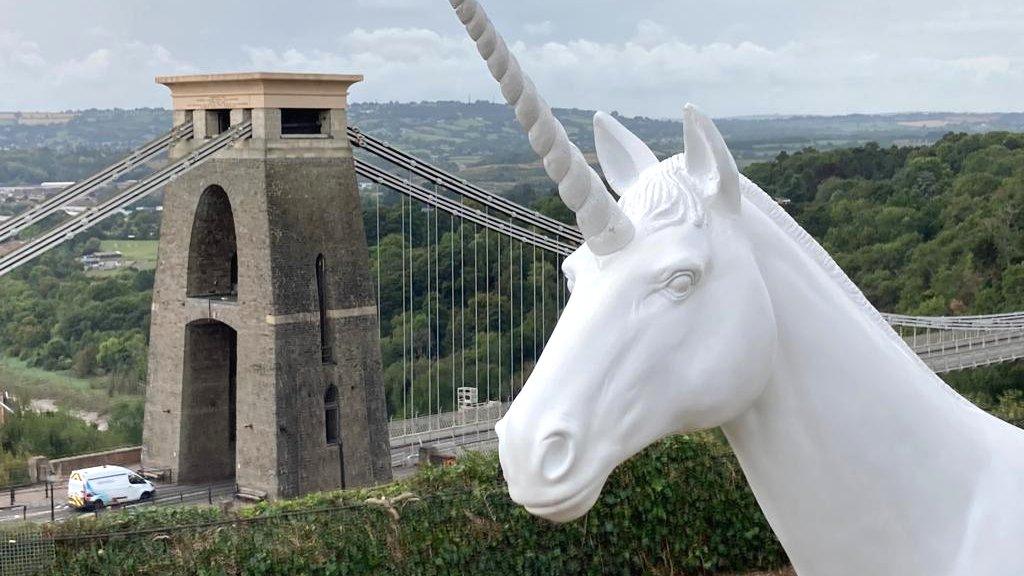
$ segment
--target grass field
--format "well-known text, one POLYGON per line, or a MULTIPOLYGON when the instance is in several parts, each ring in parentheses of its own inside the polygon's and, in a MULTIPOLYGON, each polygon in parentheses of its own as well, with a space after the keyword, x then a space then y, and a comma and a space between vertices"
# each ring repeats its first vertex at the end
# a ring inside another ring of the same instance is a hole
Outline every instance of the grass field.
POLYGON ((151 268, 155 266, 157 259, 157 252, 158 240, 105 240, 101 242, 101 250, 106 252, 115 251, 121 252, 126 260, 135 262, 137 268, 151 268))
POLYGON ((19 359, 0 356, 0 389, 7 389, 15 396, 24 401, 31 399, 53 399, 59 407, 70 410, 91 411, 105 414, 117 399, 108 395, 106 379, 99 377, 84 379, 67 372, 53 372, 31 367, 19 359))

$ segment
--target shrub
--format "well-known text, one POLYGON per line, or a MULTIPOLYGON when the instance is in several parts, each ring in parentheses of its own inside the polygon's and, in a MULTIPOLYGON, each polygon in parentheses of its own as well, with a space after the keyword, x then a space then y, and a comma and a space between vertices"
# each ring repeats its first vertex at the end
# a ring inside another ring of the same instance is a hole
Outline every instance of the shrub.
POLYGON ((133 513, 75 520, 48 528, 59 538, 109 532, 130 532, 169 525, 200 524, 187 529, 159 529, 152 532, 91 540, 58 540, 56 573, 101 574, 167 573, 230 574, 520 574, 699 574, 782 566, 786 559, 751 494, 733 457, 715 440, 703 437, 673 437, 652 447, 620 467, 610 479, 593 511, 580 520, 558 526, 530 515, 509 499, 495 455, 469 455, 451 468, 426 468, 410 479, 376 489, 318 493, 290 501, 263 503, 231 514, 214 508, 149 509, 133 513), (364 504, 367 497, 383 497, 378 505, 364 504))
POLYGON ((24 410, 9 419, 5 425, 0 428, 0 450, 8 453, 22 455, 44 455, 51 458, 55 458, 109 449, 123 444, 123 439, 117 434, 107 431, 100 431, 94 426, 64 411, 40 413, 24 410))

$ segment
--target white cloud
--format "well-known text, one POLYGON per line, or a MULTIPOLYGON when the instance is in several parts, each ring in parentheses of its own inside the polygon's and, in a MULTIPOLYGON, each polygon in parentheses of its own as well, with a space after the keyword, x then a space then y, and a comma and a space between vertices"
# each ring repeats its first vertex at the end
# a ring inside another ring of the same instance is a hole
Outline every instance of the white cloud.
POLYGON ((892 30, 904 33, 920 33, 934 35, 997 34, 1008 33, 1016 35, 1024 28, 1024 6, 1002 6, 995 9, 988 7, 975 5, 970 8, 962 8, 931 13, 925 13, 923 18, 900 20, 888 25, 892 30))
POLYGON ((495 98, 498 92, 470 41, 461 37, 443 36, 433 31, 419 28, 382 28, 373 30, 357 29, 340 38, 341 49, 337 52, 318 50, 303 51, 293 48, 278 50, 267 47, 244 47, 250 69, 347 73, 362 73, 367 81, 353 89, 353 100, 407 100, 460 99, 471 93, 477 97, 495 98))
POLYGON ((108 48, 100 48, 91 52, 81 59, 73 59, 60 63, 53 71, 55 83, 59 85, 76 80, 97 80, 108 74, 111 65, 112 51, 108 48))
MULTIPOLYGON (((898 3, 876 0, 853 5, 798 0, 780 4, 697 3, 682 11, 676 2, 625 3, 601 0, 556 3, 522 0, 513 4, 491 1, 492 17, 509 36, 518 57, 552 105, 588 107, 655 116, 678 117, 683 103, 693 101, 714 115, 777 113, 834 113, 920 109, 1020 110, 1018 95, 1024 91, 1024 45, 1017 39, 1024 22, 1024 7, 1014 0, 975 0, 969 5, 908 0, 898 3)), ((172 8, 157 9, 144 20, 99 2, 95 7, 63 0, 46 5, 0 0, 6 18, 0 27, 0 107, 29 109, 104 106, 168 105, 166 90, 150 81, 157 74, 250 69, 362 73, 367 80, 352 90, 357 100, 501 99, 500 92, 445 2, 438 4, 421 0, 353 0, 317 3, 313 18, 285 18, 288 8, 272 5, 231 16, 242 19, 226 29, 215 24, 232 10, 216 3, 182 0, 172 8), (201 8, 210 11, 210 17, 196 22, 188 16, 201 8), (62 18, 44 16, 56 9, 62 18)))
POLYGON ((0 30, 0 76, 14 69, 30 69, 43 67, 46 62, 40 51, 39 45, 35 42, 25 40, 19 32, 0 30))
POLYGON ((10 43, 11 35, 0 33, 0 84, 8 82, 21 88, 20 99, 2 103, 1 108, 13 107, 30 110, 48 108, 38 104, 43 94, 60 94, 73 102, 70 106, 53 106, 49 108, 84 107, 131 107, 167 103, 166 90, 151 83, 154 77, 161 74, 176 74, 194 72, 197 68, 178 59, 165 46, 137 41, 122 41, 106 38, 110 43, 83 51, 82 55, 50 62, 37 51, 38 47, 32 43, 10 43))
POLYGON ((972 58, 960 58, 949 60, 943 63, 956 71, 963 72, 973 75, 976 80, 981 81, 999 77, 1011 77, 1016 75, 1012 60, 1004 56, 984 56, 972 58))
POLYGON ((549 20, 545 20, 540 22, 529 22, 523 25, 524 31, 528 34, 534 36, 547 36, 553 33, 555 29, 553 22, 549 20))
POLYGON ((640 21, 637 25, 637 29, 632 41, 633 43, 644 46, 653 46, 671 39, 667 28, 661 24, 646 19, 640 21))
MULTIPOLYGON (((685 42, 654 21, 640 21, 632 38, 621 42, 569 41, 515 42, 510 46, 552 105, 612 109, 627 113, 677 117, 684 102, 693 101, 716 115, 783 112, 835 112, 837 107, 848 110, 886 109, 877 93, 897 94, 898 109, 937 108, 929 99, 954 87, 996 82, 1024 84, 1011 58, 998 55, 947 59, 911 57, 888 58, 863 48, 855 50, 836 41, 786 43, 772 48, 752 41, 714 42, 701 45, 685 42)), ((363 73, 367 80, 352 93, 355 100, 463 99, 467 96, 500 99, 500 93, 470 41, 461 36, 446 36, 421 28, 356 29, 342 37, 339 52, 246 47, 249 64, 255 68, 363 73)))
POLYGON ((416 6, 421 0, 357 0, 356 4, 362 7, 377 8, 408 8, 416 6))
POLYGON ((357 28, 345 36, 343 44, 347 52, 356 55, 373 55, 385 61, 392 62, 412 63, 447 59, 453 55, 464 52, 465 44, 462 38, 444 37, 431 30, 419 28, 387 28, 372 30, 357 28))
POLYGON ((75 58, 61 62, 55 66, 52 72, 52 81, 57 85, 70 85, 77 81, 98 82, 107 82, 127 73, 138 79, 143 74, 149 75, 186 73, 196 71, 195 67, 174 57, 169 50, 159 44, 148 44, 137 41, 117 42, 112 46, 97 48, 81 58, 75 58))

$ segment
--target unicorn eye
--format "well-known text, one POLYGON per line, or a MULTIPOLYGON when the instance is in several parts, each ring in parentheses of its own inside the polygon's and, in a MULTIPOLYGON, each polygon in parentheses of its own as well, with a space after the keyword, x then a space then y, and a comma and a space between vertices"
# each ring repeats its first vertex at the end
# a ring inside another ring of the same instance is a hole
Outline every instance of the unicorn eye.
POLYGON ((664 288, 670 297, 676 300, 681 300, 687 297, 691 293, 696 282, 695 274, 690 271, 683 271, 674 275, 665 283, 664 288))

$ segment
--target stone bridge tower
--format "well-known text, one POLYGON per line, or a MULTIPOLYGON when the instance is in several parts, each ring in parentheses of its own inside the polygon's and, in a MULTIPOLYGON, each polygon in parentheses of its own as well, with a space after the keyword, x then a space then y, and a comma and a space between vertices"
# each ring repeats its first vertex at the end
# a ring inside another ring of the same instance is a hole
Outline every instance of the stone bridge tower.
POLYGON ((252 123, 252 137, 224 150, 166 187, 152 315, 143 454, 144 466, 172 469, 176 479, 185 483, 235 480, 241 491, 278 499, 324 489, 379 483, 391 479, 386 410, 379 354, 377 317, 353 159, 346 133, 347 90, 360 76, 306 74, 246 73, 157 78, 172 92, 175 125, 193 122, 194 138, 179 143, 170 154, 177 159, 239 123, 252 123))

